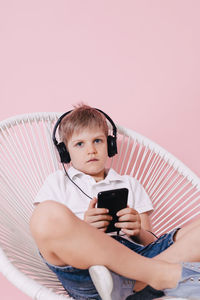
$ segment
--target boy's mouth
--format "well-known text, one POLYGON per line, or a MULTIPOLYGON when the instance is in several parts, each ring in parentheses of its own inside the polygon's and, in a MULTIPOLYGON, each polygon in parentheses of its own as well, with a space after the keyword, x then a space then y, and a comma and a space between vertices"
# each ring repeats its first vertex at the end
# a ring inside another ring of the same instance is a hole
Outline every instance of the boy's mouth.
POLYGON ((94 162, 99 160, 95 158, 94 158, 91 159, 86 162, 94 162))

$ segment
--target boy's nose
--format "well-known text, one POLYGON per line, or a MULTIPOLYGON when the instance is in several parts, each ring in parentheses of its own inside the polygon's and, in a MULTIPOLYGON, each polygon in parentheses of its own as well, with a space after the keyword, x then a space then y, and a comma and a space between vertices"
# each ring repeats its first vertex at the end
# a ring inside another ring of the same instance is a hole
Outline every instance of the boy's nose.
POLYGON ((96 148, 94 144, 92 144, 88 146, 88 154, 91 154, 96 153, 96 148))

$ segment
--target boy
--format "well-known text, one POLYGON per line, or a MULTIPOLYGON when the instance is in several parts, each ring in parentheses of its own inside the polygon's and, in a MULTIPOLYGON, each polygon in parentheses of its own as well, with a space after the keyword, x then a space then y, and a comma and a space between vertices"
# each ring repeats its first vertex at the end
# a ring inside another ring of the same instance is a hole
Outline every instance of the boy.
MULTIPOLYGON (((72 166, 67 172, 57 171, 49 176, 35 199, 37 206, 31 219, 31 231, 43 258, 51 270, 55 272, 70 295, 76 299, 102 299, 110 299, 109 293, 112 293, 112 299, 124 299, 133 292, 133 279, 146 283, 157 289, 173 289, 165 290, 166 294, 174 293, 175 297, 182 289, 183 282, 189 282, 190 274, 196 279, 199 275, 197 271, 192 271, 190 265, 182 268, 182 281, 176 286, 181 276, 181 261, 200 261, 199 251, 200 247, 197 237, 199 233, 199 221, 183 229, 174 231, 156 240, 151 233, 151 227, 148 215, 153 208, 150 199, 140 184, 130 176, 121 176, 111 169, 106 171, 105 167, 108 154, 108 128, 104 115, 97 110, 83 105, 65 116, 61 121, 59 131, 61 139, 67 149, 72 166), (126 238, 120 237, 112 238, 105 233, 111 219, 106 208, 96 208, 96 195, 100 191, 116 188, 127 187, 129 191, 128 207, 118 212, 119 222, 114 225, 126 234, 126 238), (114 286, 113 290, 110 274, 107 269, 103 269, 105 272, 103 276, 107 276, 108 282, 101 277, 97 279, 100 268, 94 268, 93 265, 102 265, 113 271, 112 276, 114 286), (97 292, 90 277, 88 270, 89 268, 99 294, 97 292), (157 255, 156 260, 151 260, 142 256, 152 257, 157 255), (191 241, 189 245, 185 242, 185 237, 191 241), (137 255, 135 251, 143 255, 137 255), (111 285, 106 286, 110 281, 111 285)), ((200 285, 193 284, 192 291, 194 297, 200 285)), ((195 270, 199 267, 199 263, 195 263, 195 270)))

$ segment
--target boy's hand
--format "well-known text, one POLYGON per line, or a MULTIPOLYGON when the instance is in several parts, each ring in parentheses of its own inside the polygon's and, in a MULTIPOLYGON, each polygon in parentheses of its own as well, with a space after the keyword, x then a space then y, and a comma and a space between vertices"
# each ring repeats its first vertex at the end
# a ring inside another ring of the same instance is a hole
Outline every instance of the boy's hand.
POLYGON ((119 222, 115 223, 115 226, 122 229, 120 230, 129 236, 139 236, 141 228, 141 219, 139 213, 135 210, 132 208, 128 207, 119 211, 118 211, 117 215, 119 218, 119 222))
POLYGON ((84 221, 93 226, 105 232, 112 218, 108 213, 109 212, 108 209, 104 208, 96 208, 97 198, 93 198, 90 202, 88 209, 85 213, 84 216, 84 221))

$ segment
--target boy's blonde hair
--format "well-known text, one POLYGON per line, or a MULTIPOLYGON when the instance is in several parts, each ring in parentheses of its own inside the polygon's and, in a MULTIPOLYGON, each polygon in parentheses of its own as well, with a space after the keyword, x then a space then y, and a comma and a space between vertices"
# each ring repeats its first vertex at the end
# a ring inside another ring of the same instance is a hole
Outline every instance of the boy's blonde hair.
POLYGON ((60 138, 65 144, 67 147, 67 142, 71 137, 75 131, 79 132, 82 129, 95 126, 101 128, 104 132, 107 138, 108 134, 108 127, 105 116, 100 112, 96 109, 84 104, 80 104, 82 105, 77 106, 74 110, 65 116, 62 120, 59 126, 59 134, 60 138))

